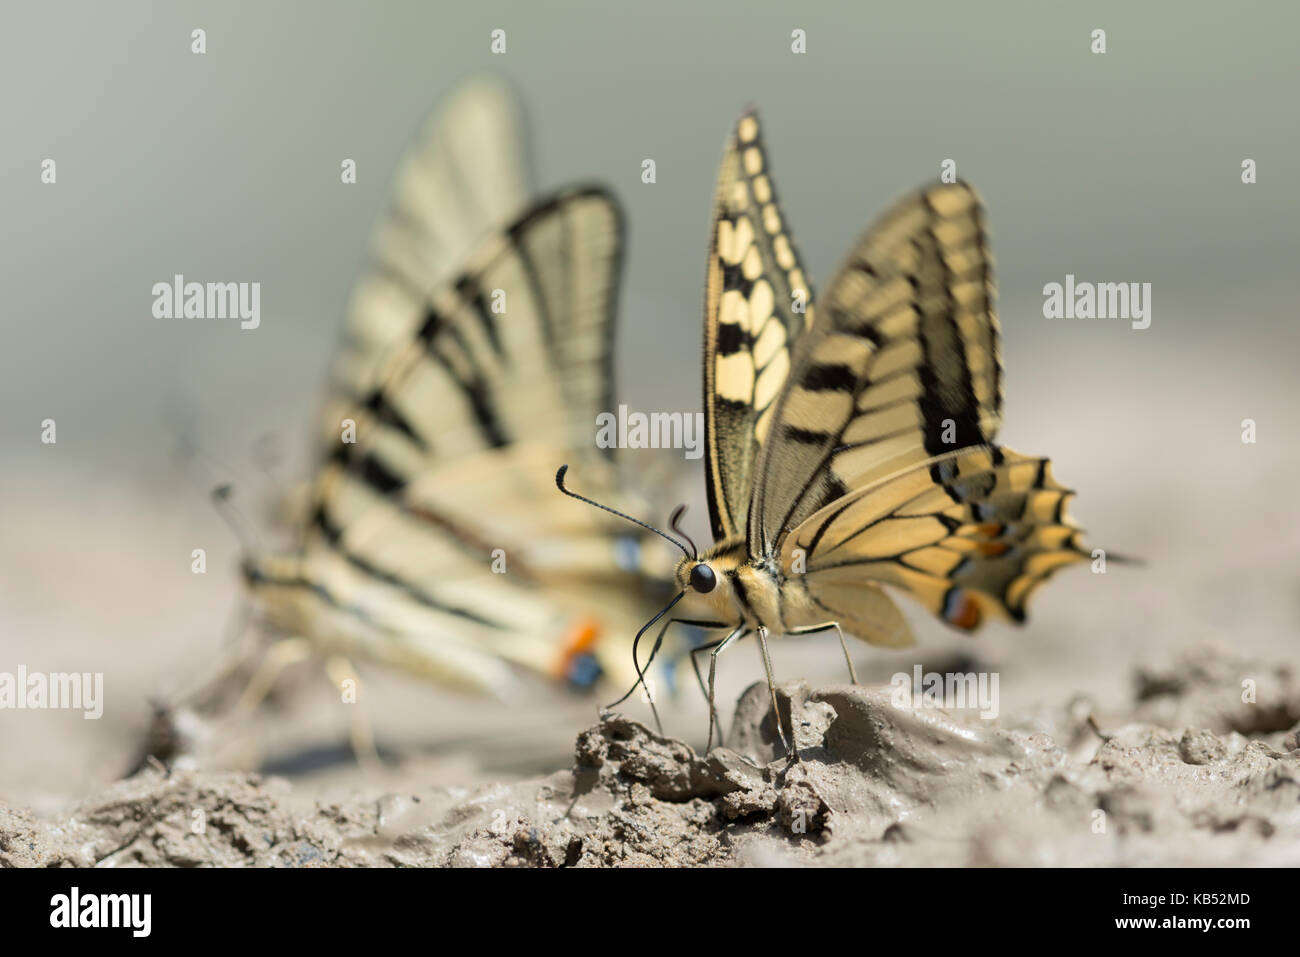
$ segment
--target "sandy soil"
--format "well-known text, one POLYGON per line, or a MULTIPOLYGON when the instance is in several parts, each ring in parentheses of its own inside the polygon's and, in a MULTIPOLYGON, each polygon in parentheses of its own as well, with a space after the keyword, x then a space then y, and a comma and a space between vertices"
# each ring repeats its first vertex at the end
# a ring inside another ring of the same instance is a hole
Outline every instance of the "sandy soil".
POLYGON ((739 698, 727 746, 702 757, 686 744, 613 712, 578 736, 570 766, 551 773, 470 787, 373 788, 339 800, 313 799, 279 776, 170 768, 155 762, 86 801, 51 814, 0 806, 0 866, 325 866, 954 865, 1300 865, 1300 678, 1289 667, 1202 647, 1161 667, 1138 670, 1132 698, 1122 708, 1096 712, 1084 697, 1054 710, 1035 709, 986 721, 973 712, 895 707, 888 685, 780 686, 781 713, 794 728, 801 761, 787 761, 774 728, 765 686, 755 683, 739 698), (1243 701, 1243 681, 1252 682, 1255 701, 1243 701))

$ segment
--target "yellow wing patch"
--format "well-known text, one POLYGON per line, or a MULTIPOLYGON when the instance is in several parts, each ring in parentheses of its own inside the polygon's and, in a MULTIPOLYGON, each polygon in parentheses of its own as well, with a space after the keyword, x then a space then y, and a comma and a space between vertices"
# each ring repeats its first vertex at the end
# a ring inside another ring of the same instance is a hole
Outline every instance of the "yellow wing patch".
POLYGON ((715 536, 726 537, 744 529, 754 462, 770 427, 771 409, 790 371, 790 344, 811 314, 811 293, 778 205, 754 113, 741 116, 726 151, 717 183, 708 268, 705 316, 705 412, 709 441, 707 455, 710 516, 715 536))

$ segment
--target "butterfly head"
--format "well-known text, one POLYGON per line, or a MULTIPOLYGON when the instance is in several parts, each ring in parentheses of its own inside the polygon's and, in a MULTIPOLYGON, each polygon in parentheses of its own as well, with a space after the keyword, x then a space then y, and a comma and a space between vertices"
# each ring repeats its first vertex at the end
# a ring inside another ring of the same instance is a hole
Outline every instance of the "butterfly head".
POLYGON ((715 618, 729 607, 731 586, 724 570, 713 561, 701 558, 683 558, 678 564, 674 578, 675 583, 683 596, 683 614, 688 617, 715 618))
POLYGON ((685 557, 678 562, 674 576, 674 584, 684 595, 682 615, 689 617, 705 617, 711 620, 732 621, 736 617, 735 576, 740 569, 743 539, 738 549, 735 543, 725 542, 716 545, 697 557, 685 557))
POLYGON ((680 520, 686 509, 686 505, 680 505, 671 515, 669 525, 672 530, 689 544, 690 550, 678 564, 674 578, 682 592, 692 592, 696 594, 707 594, 715 590, 719 582, 718 575, 708 561, 700 558, 694 542, 680 527, 680 520))

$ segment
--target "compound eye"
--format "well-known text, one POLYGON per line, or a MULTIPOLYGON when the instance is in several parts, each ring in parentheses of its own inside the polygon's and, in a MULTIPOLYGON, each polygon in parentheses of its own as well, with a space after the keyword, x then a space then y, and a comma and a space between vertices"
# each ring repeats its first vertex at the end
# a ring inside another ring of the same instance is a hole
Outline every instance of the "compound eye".
POLYGON ((711 592, 716 586, 716 578, 712 569, 706 564, 701 563, 693 567, 690 574, 690 585, 696 591, 702 593, 711 592))

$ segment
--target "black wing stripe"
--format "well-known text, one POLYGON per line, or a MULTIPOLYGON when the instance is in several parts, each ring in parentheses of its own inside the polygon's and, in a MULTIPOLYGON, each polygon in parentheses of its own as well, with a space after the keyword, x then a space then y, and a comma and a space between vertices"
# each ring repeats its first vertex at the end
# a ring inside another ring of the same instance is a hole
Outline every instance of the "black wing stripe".
MULTIPOLYGON (((344 543, 344 532, 333 525, 325 509, 317 509, 314 523, 326 542, 355 569, 367 577, 391 586, 425 607, 488 627, 498 629, 502 627, 500 623, 467 608, 441 601, 413 583, 374 565, 361 556, 349 550, 344 543)), ((337 607, 356 613, 356 606, 346 605, 337 600, 325 586, 315 583, 311 587, 337 607)), ((288 582, 294 584, 306 582, 288 582)))

